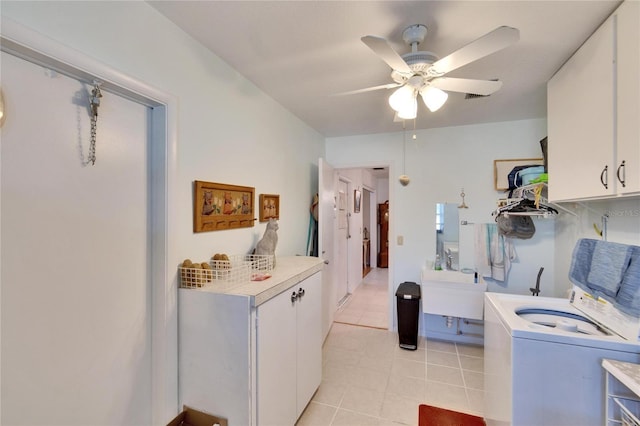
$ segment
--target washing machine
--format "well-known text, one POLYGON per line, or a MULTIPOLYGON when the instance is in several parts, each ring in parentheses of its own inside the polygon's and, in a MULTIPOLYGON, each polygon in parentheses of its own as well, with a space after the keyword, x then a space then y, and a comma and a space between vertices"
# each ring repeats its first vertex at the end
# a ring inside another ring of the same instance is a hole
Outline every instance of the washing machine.
POLYGON ((640 363, 639 319, 619 311, 610 303, 593 297, 574 285, 570 298, 553 298, 494 293, 485 293, 484 327, 485 419, 487 425, 542 426, 584 426, 605 424, 605 374, 601 366, 602 358, 640 363))

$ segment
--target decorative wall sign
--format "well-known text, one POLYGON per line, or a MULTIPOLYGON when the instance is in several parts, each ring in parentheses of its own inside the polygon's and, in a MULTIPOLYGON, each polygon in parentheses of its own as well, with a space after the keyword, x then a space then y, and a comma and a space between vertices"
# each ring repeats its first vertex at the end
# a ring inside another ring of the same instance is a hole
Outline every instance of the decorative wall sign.
POLYGON ((254 202, 255 188, 199 181, 195 181, 194 208, 194 232, 202 232, 249 227, 254 227, 254 202))
POLYGON ((279 219, 279 195, 271 194, 260 194, 259 199, 259 222, 267 222, 271 218, 275 219, 279 219))
POLYGON ((528 159, 504 159, 494 160, 494 180, 495 190, 509 190, 509 185, 508 176, 515 166, 532 165, 543 165, 544 160, 541 158, 530 158, 528 159))
POLYGON ((354 213, 359 213, 361 208, 361 191, 356 189, 355 191, 354 189, 354 213))

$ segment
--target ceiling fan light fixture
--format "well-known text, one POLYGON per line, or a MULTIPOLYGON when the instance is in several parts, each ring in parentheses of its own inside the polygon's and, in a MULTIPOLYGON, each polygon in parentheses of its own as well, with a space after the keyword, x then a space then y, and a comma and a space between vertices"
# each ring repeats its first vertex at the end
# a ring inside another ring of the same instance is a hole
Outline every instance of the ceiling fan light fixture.
POLYGON ((423 100, 428 109, 432 112, 434 112, 441 108, 448 99, 448 94, 441 90, 432 86, 427 86, 426 88, 420 91, 423 100))
POLYGON ((399 113, 404 110, 414 102, 416 97, 414 89, 410 85, 405 85, 394 91, 395 92, 390 95, 388 100, 390 105, 392 109, 399 113))
POLYGON ((397 111, 398 117, 402 119, 415 119, 417 115, 417 100, 415 97, 406 102, 406 103, 401 110, 397 111))

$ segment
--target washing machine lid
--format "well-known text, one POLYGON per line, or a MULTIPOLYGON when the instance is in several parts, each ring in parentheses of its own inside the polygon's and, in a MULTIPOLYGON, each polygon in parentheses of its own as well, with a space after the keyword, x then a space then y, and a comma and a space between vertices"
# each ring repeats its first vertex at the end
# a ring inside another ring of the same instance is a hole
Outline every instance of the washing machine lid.
POLYGON ((640 318, 632 316, 623 312, 618 309, 611 303, 600 297, 595 297, 574 284, 570 299, 570 304, 583 313, 593 321, 602 327, 630 341, 640 341, 640 318))

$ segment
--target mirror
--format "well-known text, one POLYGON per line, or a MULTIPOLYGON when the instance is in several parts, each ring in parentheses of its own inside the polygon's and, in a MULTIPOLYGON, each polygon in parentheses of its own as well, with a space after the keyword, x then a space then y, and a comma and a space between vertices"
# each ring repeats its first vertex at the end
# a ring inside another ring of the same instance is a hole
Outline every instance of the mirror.
POLYGON ((440 257, 441 269, 452 270, 459 270, 459 230, 458 205, 454 203, 436 203, 436 253, 440 257))

